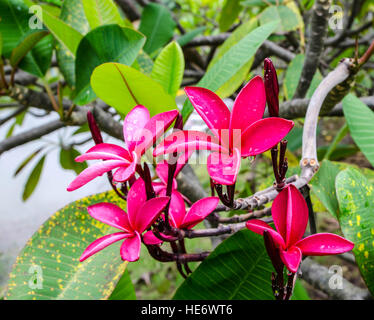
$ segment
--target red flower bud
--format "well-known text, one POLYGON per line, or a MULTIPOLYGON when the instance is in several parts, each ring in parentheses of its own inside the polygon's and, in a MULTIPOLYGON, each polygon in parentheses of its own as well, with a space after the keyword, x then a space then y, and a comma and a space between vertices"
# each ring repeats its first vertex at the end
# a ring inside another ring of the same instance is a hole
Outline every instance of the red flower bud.
POLYGON ((278 99, 279 91, 279 87, 278 83, 277 74, 271 59, 267 58, 264 61, 264 81, 266 94, 266 98, 268 107, 269 115, 272 117, 279 117, 279 97, 278 99))
POLYGON ((89 110, 87 113, 87 117, 88 123, 91 133, 93 139, 96 145, 97 144, 103 143, 103 139, 100 131, 92 113, 89 110))

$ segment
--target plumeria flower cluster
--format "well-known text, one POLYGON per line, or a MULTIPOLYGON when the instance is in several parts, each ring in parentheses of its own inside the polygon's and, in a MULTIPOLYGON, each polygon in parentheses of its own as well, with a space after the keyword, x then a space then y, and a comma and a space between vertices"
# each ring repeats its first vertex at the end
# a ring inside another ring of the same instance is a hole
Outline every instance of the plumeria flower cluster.
POLYGON ((123 136, 127 147, 104 143, 92 114, 88 113, 89 126, 96 145, 78 157, 75 161, 101 160, 81 172, 68 187, 68 191, 76 190, 106 172, 111 185, 118 195, 127 201, 127 211, 111 203, 98 203, 87 208, 90 217, 120 230, 96 240, 82 253, 81 262, 115 242, 121 241, 120 254, 124 261, 135 261, 139 259, 142 242, 152 257, 163 262, 174 261, 183 276, 191 272, 186 262, 201 261, 210 253, 191 254, 186 252, 184 238, 194 227, 216 211, 221 200, 224 208, 235 208, 234 192, 242 159, 255 156, 271 149, 276 190, 280 192, 274 201, 272 208, 272 216, 276 230, 262 220, 249 220, 246 224, 247 228, 264 236, 266 248, 276 271, 273 281, 273 287, 278 289, 276 295, 283 297, 288 295, 278 293, 284 290, 283 275, 284 265, 293 276, 298 269, 303 256, 312 255, 338 254, 352 249, 352 243, 336 235, 330 234, 316 234, 303 238, 308 221, 308 208, 302 195, 295 186, 286 184, 287 160, 285 156, 287 143, 284 139, 293 127, 293 122, 279 117, 278 84, 276 72, 270 59, 265 59, 265 83, 260 76, 256 76, 243 87, 236 98, 231 111, 215 93, 207 89, 198 87, 186 87, 185 91, 190 102, 212 133, 183 130, 183 120, 177 109, 151 116, 146 106, 137 105, 127 114, 123 122, 123 136), (207 168, 213 188, 212 195, 193 203, 178 190, 177 176, 197 149, 211 151, 207 159, 207 168), (174 122, 173 132, 153 149, 154 177, 143 157, 174 122), (163 249, 163 242, 170 242, 171 253, 163 249), (263 118, 267 100, 270 118, 263 118), (157 163, 156 158, 162 155, 169 157, 157 163), (221 191, 224 185, 227 189, 227 195, 221 191), (281 151, 278 157, 278 143, 281 151), (216 190, 218 197, 214 196, 216 190))

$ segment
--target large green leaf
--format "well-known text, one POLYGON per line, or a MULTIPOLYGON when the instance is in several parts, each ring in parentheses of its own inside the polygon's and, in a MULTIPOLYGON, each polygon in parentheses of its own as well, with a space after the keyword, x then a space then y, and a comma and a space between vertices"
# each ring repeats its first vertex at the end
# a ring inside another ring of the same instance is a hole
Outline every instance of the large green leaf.
MULTIPOLYGON (((264 244, 263 237, 248 230, 243 230, 236 233, 221 243, 195 271, 184 282, 178 289, 173 299, 181 299, 204 300, 208 299, 217 300, 273 300, 274 298, 271 286, 271 274, 274 270, 266 251, 264 244)), ((302 288, 298 288, 295 292, 294 299, 302 299, 306 297, 305 292, 302 288)))
POLYGON ((147 39, 146 43, 144 47, 144 51, 149 54, 153 53, 157 50, 162 47, 171 40, 176 24, 172 17, 171 13, 167 8, 162 5, 154 3, 149 3, 143 10, 140 23, 139 30, 141 32, 145 35, 147 39))
POLYGON ((178 90, 182 82, 184 70, 184 59, 183 52, 178 43, 172 42, 163 49, 158 56, 153 66, 151 77, 156 81, 161 84, 164 89, 166 93, 173 97, 175 97, 178 90))
POLYGON ((267 23, 271 21, 277 20, 281 20, 280 30, 278 31, 285 32, 295 30, 299 25, 299 21, 296 13, 286 6, 281 5, 279 6, 270 6, 261 13, 260 18, 261 24, 267 23))
POLYGON ((130 65, 134 62, 140 50, 144 46, 145 39, 142 34, 130 28, 123 28, 117 25, 112 24, 99 27, 89 32, 81 41, 78 48, 75 64, 76 82, 76 95, 74 102, 80 105, 85 105, 97 97, 90 86, 90 78, 93 71, 97 66, 106 62, 118 62, 123 64, 130 65))
POLYGON ((118 282, 110 297, 107 299, 112 300, 136 300, 136 296, 134 287, 133 285, 128 271, 126 270, 123 274, 121 278, 118 282))
MULTIPOLYGON (((60 43, 74 56, 75 56, 79 43, 82 38, 82 34, 81 34, 76 30, 68 24, 62 20, 51 13, 50 10, 45 10, 43 6, 43 11, 37 11, 36 15, 43 23, 60 43)), ((33 1, 27 0, 23 0, 30 6, 34 5, 33 1)))
POLYGON ((50 65, 52 54, 52 36, 47 36, 40 40, 40 37, 36 42, 35 35, 39 33, 29 28, 29 20, 31 16, 29 13, 29 9, 22 0, 0 0, 0 32, 2 33, 3 41, 3 54, 6 58, 10 58, 13 52, 13 57, 12 62, 17 64, 19 68, 20 68, 39 77, 42 77, 48 69, 50 65))
POLYGON ((241 0, 226 0, 222 8, 222 10, 219 19, 219 25, 220 31, 227 31, 230 27, 235 21, 237 19, 242 8, 240 4, 241 0))
POLYGON ((117 24, 121 26, 125 26, 123 21, 116 6, 112 0, 82 0, 84 10, 86 17, 89 22, 91 29, 107 24, 117 24))
POLYGON ((174 109, 176 106, 174 99, 164 91, 163 87, 157 82, 135 69, 125 65, 116 63, 105 63, 96 68, 93 73, 91 79, 91 85, 98 97, 114 108, 120 113, 124 115, 130 111, 134 107, 139 104, 146 106, 152 115, 169 110, 174 109))
POLYGON ((344 98, 343 103, 343 109, 344 113, 349 129, 351 135, 353 139, 363 153, 371 164, 373 167, 374 165, 374 113, 359 99, 353 95, 349 94, 344 98))
MULTIPOLYGON (((239 26, 226 40, 222 45, 208 66, 208 70, 218 62, 224 54, 228 51, 244 37, 253 30, 257 27, 258 23, 257 19, 253 18, 239 26)), ((236 72, 229 81, 226 81, 226 83, 218 89, 216 90, 216 94, 223 98, 227 97, 237 90, 240 86, 247 78, 254 59, 253 56, 246 64, 241 67, 241 69, 236 72)))
POLYGON ((107 234, 112 233, 115 229, 93 219, 87 214, 86 206, 101 202, 111 202, 123 207, 124 203, 111 191, 81 199, 68 205, 54 214, 51 218, 47 220, 28 242, 18 257, 11 273, 7 291, 5 298, 10 299, 104 299, 110 296, 126 267, 126 263, 121 260, 119 251, 121 243, 119 242, 109 246, 100 252, 94 255, 82 263, 79 262, 79 257, 87 246, 96 239, 107 234))
MULTIPOLYGON (((87 20, 84 12, 83 5, 81 0, 65 0, 62 6, 60 15, 60 19, 76 30, 83 35, 87 34, 89 30, 89 24, 87 20)), ((57 42, 56 49, 57 58, 60 70, 64 76, 66 81, 70 87, 74 88, 75 84, 75 58, 66 47, 57 42)))
POLYGON ((356 244, 353 251, 358 266, 362 276, 371 293, 374 294, 374 203, 374 188, 367 178, 356 169, 348 168, 337 175, 336 182, 336 189, 337 197, 339 202, 340 212, 338 216, 341 228, 345 237, 356 244))
POLYGON ((38 162, 34 168, 29 176, 25 186, 24 189, 22 197, 23 201, 26 201, 31 195, 34 191, 39 181, 43 168, 46 155, 44 155, 38 162))
POLYGON ((30 33, 26 35, 24 39, 12 50, 12 53, 10 59, 10 63, 13 68, 16 68, 20 62, 26 55, 40 40, 46 36, 49 32, 44 30, 40 31, 37 30, 30 33))
POLYGON ((328 160, 324 160, 320 168, 317 173, 311 181, 312 186, 312 190, 328 211, 336 218, 339 213, 339 209, 338 202, 336 196, 335 185, 335 181, 336 177, 340 171, 340 168, 336 165, 328 160))
MULTIPOLYGON (((203 78, 199 81, 198 86, 206 88, 216 92, 219 89, 232 79, 235 74, 245 66, 252 58, 258 49, 262 44, 278 26, 278 20, 259 27, 254 30, 241 39, 241 40, 230 48, 206 73, 203 78)), ((182 114, 185 121, 194 109, 192 105, 187 99, 183 107, 182 114)))

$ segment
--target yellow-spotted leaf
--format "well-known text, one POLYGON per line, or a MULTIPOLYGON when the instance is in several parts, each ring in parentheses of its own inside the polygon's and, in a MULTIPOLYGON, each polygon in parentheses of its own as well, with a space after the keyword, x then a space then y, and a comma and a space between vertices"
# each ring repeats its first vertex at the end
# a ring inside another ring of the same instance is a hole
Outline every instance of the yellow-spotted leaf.
POLYGON ((337 175, 336 180, 336 192, 340 210, 338 217, 344 236, 355 244, 353 251, 362 276, 371 293, 374 294, 374 187, 364 175, 357 170, 352 168, 348 168, 337 175))
MULTIPOLYGON (((100 202, 112 202, 124 208, 125 202, 121 200, 111 191, 84 198, 70 204, 58 211, 49 219, 40 228, 30 239, 18 257, 11 273, 5 298, 21 300, 88 299, 105 299, 110 297, 117 283, 125 271, 126 263, 121 260, 120 251, 121 241, 113 244, 81 263, 78 259, 87 246, 96 239, 117 230, 90 217, 86 211, 87 206, 100 202)), ((130 293, 125 296, 132 296, 130 293)))

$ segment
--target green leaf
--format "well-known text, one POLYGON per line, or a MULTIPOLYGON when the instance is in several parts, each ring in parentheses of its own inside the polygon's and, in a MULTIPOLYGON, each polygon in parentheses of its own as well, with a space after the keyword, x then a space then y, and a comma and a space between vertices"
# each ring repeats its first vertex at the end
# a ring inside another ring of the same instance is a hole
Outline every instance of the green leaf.
POLYGON ((172 42, 165 47, 160 53, 154 63, 152 72, 151 77, 156 81, 161 84, 164 89, 166 93, 173 97, 175 97, 180 86, 182 82, 184 70, 184 59, 183 52, 178 43, 172 42))
POLYGON ((330 159, 331 156, 333 152, 342 139, 347 135, 349 131, 347 123, 345 123, 340 129, 334 138, 334 139, 328 148, 328 149, 325 155, 324 154, 324 159, 330 159))
MULTIPOLYGON (((344 159, 355 154, 359 151, 359 149, 356 145, 352 144, 347 145, 345 144, 338 144, 334 149, 329 157, 329 160, 335 161, 344 159)), ((317 148, 317 156, 319 160, 323 159, 327 153, 330 146, 322 146, 317 148)))
POLYGON ((182 35, 177 38, 176 37, 176 42, 182 47, 187 44, 192 40, 198 35, 205 31, 206 27, 204 26, 197 28, 182 35))
POLYGON ((335 181, 336 177, 340 171, 340 168, 336 165, 328 160, 324 160, 322 163, 320 168, 316 174, 311 181, 312 189, 313 192, 322 203, 327 210, 337 219, 339 212, 338 200, 337 202, 335 187, 335 181))
POLYGON ((117 24, 124 27, 124 22, 120 15, 116 6, 112 0, 82 0, 84 10, 86 17, 89 22, 91 29, 104 25, 109 24, 117 24))
POLYGON ((260 16, 260 20, 261 24, 265 24, 272 21, 277 20, 281 21, 279 32, 286 32, 294 30, 299 26, 299 21, 297 15, 291 9, 283 5, 278 6, 270 6, 263 11, 260 16))
POLYGON ((39 299, 49 300, 58 299, 76 300, 81 299, 105 299, 109 297, 114 289, 116 284, 126 268, 127 263, 122 261, 120 255, 120 242, 114 243, 80 264, 79 258, 88 245, 98 238, 117 230, 90 217, 87 212, 86 206, 101 202, 110 202, 123 207, 124 203, 111 191, 84 198, 70 204, 58 211, 49 219, 40 228, 30 239, 18 257, 11 273, 5 298, 10 299, 24 300, 39 299))
MULTIPOLYGON (((83 35, 87 34, 89 30, 89 24, 87 20, 84 12, 83 5, 81 0, 65 0, 62 6, 60 15, 60 19, 83 35)), ((74 88, 75 84, 75 58, 66 47, 59 43, 56 43, 56 51, 59 68, 63 75, 66 81, 71 88, 74 88)))
POLYGON ((87 164, 84 162, 77 162, 76 163, 75 158, 81 154, 76 150, 77 149, 71 148, 66 150, 62 148, 60 152, 60 163, 63 169, 76 171, 74 173, 78 174, 87 168, 87 164))
POLYGON ((162 5, 154 3, 149 3, 143 10, 140 23, 139 30, 142 33, 146 36, 147 40, 144 47, 144 51, 149 54, 153 53, 157 50, 162 47, 171 40, 176 24, 172 17, 171 13, 167 8, 162 5))
POLYGON ((105 25, 97 28, 89 32, 82 40, 79 45, 75 62, 76 82, 76 95, 74 102, 80 105, 87 104, 97 97, 90 86, 90 78, 93 71, 97 66, 106 62, 118 62, 123 64, 130 65, 134 62, 141 48, 143 47, 145 40, 144 36, 138 32, 130 28, 123 28, 117 25, 105 25))
MULTIPOLYGON (((277 27, 279 22, 276 21, 271 23, 258 27, 241 39, 238 43, 233 46, 206 72, 204 76, 197 85, 215 91, 219 89, 232 79, 235 74, 245 66, 253 57, 257 50, 277 27)), ((186 120, 193 110, 192 104, 187 99, 182 110, 183 119, 186 120)))
POLYGON ((348 94, 343 100, 343 110, 349 129, 351 135, 354 141, 366 157, 372 166, 374 166, 374 131, 373 127, 374 121, 374 113, 359 99, 352 94, 348 94))
POLYGON ((362 276, 365 281, 367 286, 372 294, 374 294, 374 243, 373 239, 374 233, 374 207, 373 194, 374 188, 367 178, 356 169, 349 168, 337 174, 336 183, 336 191, 340 209, 340 212, 338 216, 341 228, 344 235, 348 240, 354 242, 355 246, 353 250, 354 255, 362 276))
POLYGON ((126 270, 123 274, 121 278, 118 282, 116 286, 108 300, 136 300, 135 290, 133 285, 128 271, 126 270))
POLYGON ((27 157, 19 166, 16 170, 14 174, 14 178, 15 177, 27 166, 27 164, 39 154, 42 149, 43 151, 43 147, 38 149, 27 157))
POLYGON ((14 68, 16 68, 20 62, 33 47, 43 38, 47 35, 49 34, 49 32, 44 30, 40 31, 34 31, 34 30, 27 35, 26 35, 24 39, 12 50, 12 53, 10 57, 10 65, 14 68))
POLYGON ((29 45, 27 49, 27 44, 30 44, 30 37, 33 38, 34 30, 30 29, 29 24, 30 15, 29 10, 22 0, 0 0, 0 32, 2 33, 3 43, 3 54, 6 58, 10 58, 14 49, 16 48, 16 58, 18 66, 25 71, 40 77, 44 76, 50 65, 52 54, 52 37, 50 36, 45 37, 36 44, 32 46, 32 51, 29 45), (21 63, 18 58, 21 56, 22 59, 21 63), (22 54, 26 50, 27 55, 22 54))
MULTIPOLYGON (((220 58, 244 37, 249 33, 256 28, 258 24, 258 21, 255 17, 239 26, 226 40, 219 49, 217 53, 212 60, 208 67, 208 70, 220 60, 220 58)), ((234 76, 216 91, 216 92, 220 97, 224 98, 229 96, 238 89, 243 82, 247 79, 248 75, 254 59, 253 56, 234 76)))
POLYGON ((35 189, 39 181, 42 171, 43 167, 46 156, 45 154, 39 161, 34 168, 31 173, 26 183, 22 197, 23 201, 26 201, 31 195, 35 189))
POLYGON ((238 17, 241 10, 242 10, 242 6, 240 4, 241 0, 225 0, 225 2, 222 8, 218 23, 219 23, 219 27, 221 32, 227 31, 235 21, 238 17))
MULTIPOLYGON (((173 299, 182 300, 186 299, 197 300, 273 300, 274 298, 271 286, 271 274, 274 270, 266 251, 264 244, 263 237, 245 229, 236 233, 221 243, 198 267, 183 283, 178 289, 173 299)), ((300 299, 305 298, 305 291, 298 289, 295 293, 294 299, 300 299)))
POLYGON ((125 115, 134 107, 139 104, 146 106, 152 115, 169 110, 174 109, 176 106, 174 99, 164 91, 163 87, 157 82, 133 68, 122 64, 114 63, 105 63, 96 68, 93 73, 91 79, 91 84, 93 89, 99 98, 117 110, 120 114, 125 115))
POLYGON ((44 25, 48 28, 55 38, 75 57, 76 52, 79 44, 83 36, 76 30, 68 24, 62 20, 53 15, 47 10, 43 10, 41 15, 39 11, 35 14, 39 17, 38 18, 42 20, 44 25))

